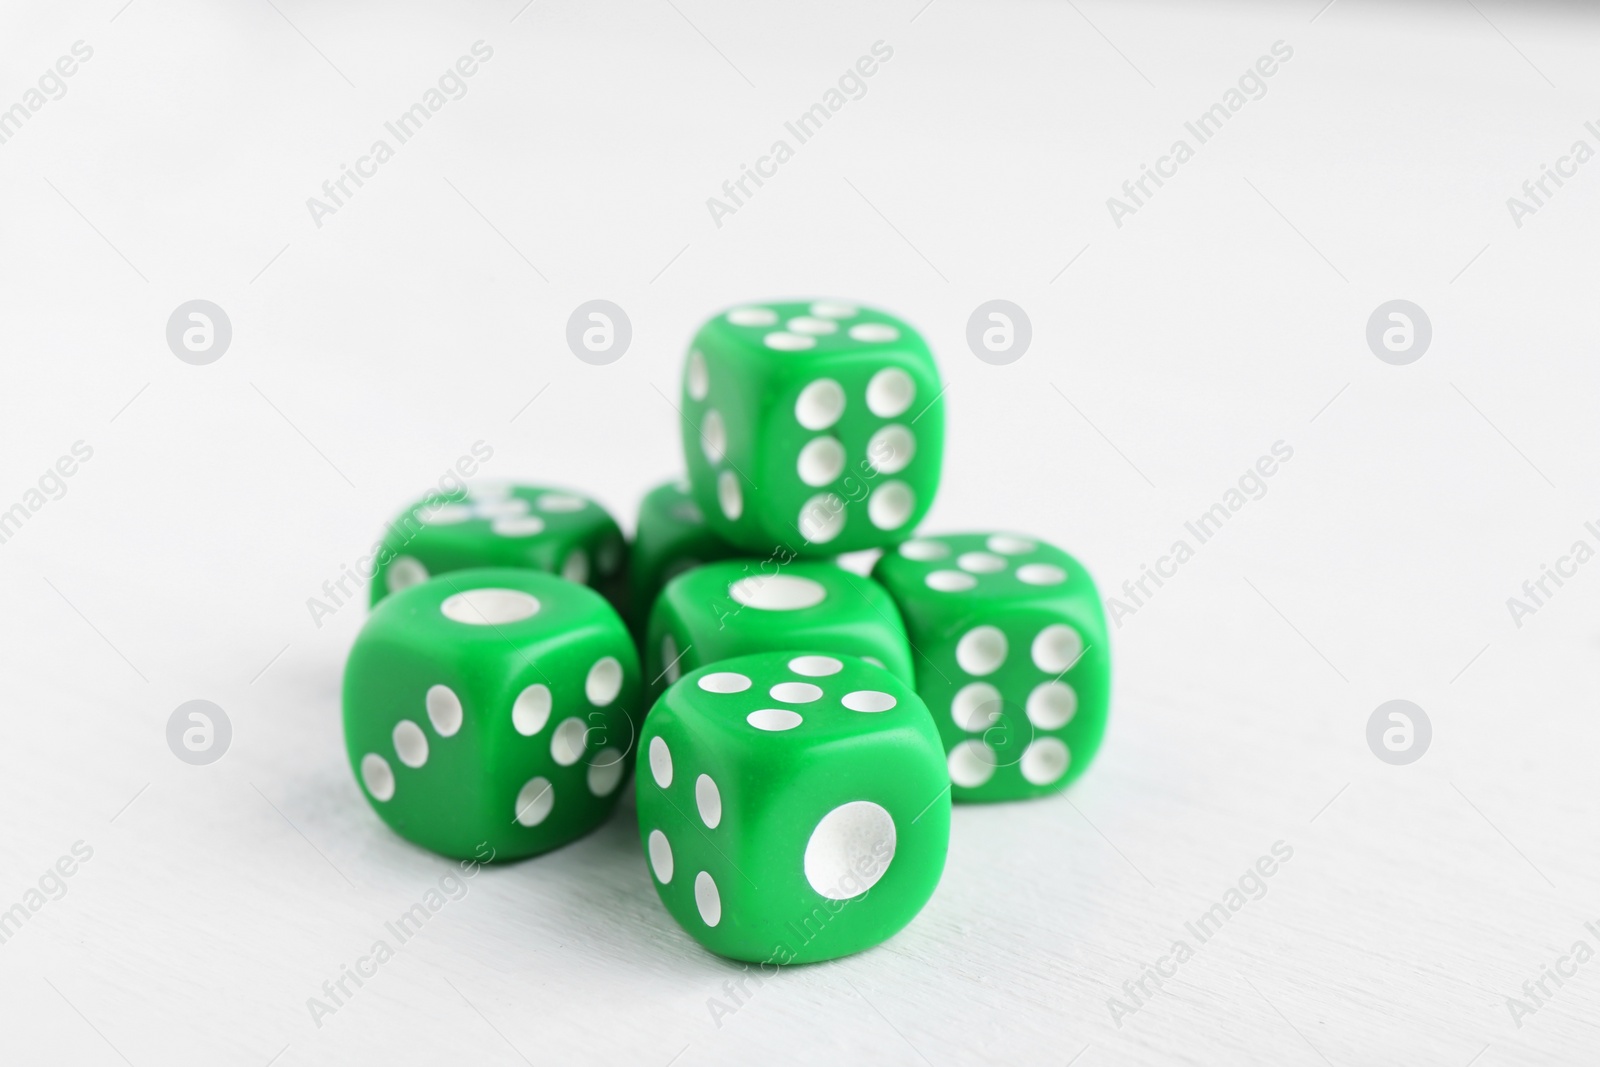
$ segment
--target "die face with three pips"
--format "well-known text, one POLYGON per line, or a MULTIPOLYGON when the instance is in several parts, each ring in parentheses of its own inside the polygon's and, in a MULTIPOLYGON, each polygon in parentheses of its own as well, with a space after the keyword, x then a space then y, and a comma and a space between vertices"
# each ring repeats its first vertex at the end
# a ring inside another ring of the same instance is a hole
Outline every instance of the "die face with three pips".
POLYGON ((379 545, 378 566, 372 578, 371 601, 374 605, 390 594, 426 580, 430 576, 474 567, 525 567, 560 575, 575 583, 596 586, 615 600, 626 560, 626 544, 617 523, 596 501, 566 490, 506 483, 474 483, 452 494, 435 494, 412 503, 391 523, 379 545))
POLYGON ((1081 564, 1061 550, 1037 540, 1009 534, 960 534, 922 537, 887 551, 872 570, 899 606, 915 654, 917 687, 945 741, 954 798, 959 801, 1013 800, 1046 795, 1063 789, 1085 771, 1104 735, 1109 699, 1110 660, 1103 609, 1093 581, 1081 564))
POLYGON ((908 684, 914 680, 911 652, 900 614, 885 588, 870 578, 853 574, 831 562, 797 560, 783 564, 745 559, 708 564, 675 577, 657 599, 644 642, 645 671, 654 697, 688 671, 727 658, 751 653, 802 648, 861 657, 889 671, 908 684))
POLYGON ((630 766, 643 704, 638 662, 631 639, 617 613, 595 591, 538 571, 522 568, 465 570, 440 575, 384 598, 371 613, 348 657, 343 685, 344 731, 350 763, 363 792, 382 819, 407 840, 452 858, 482 857, 485 843, 501 861, 543 853, 585 835, 611 814, 630 766))
POLYGON ((696 335, 686 360, 682 397, 684 451, 693 495, 714 532, 746 553, 764 558, 780 545, 794 555, 816 557, 891 544, 906 538, 931 505, 940 477, 944 431, 940 381, 927 344, 909 325, 880 311, 828 300, 739 307, 712 318, 696 335))
POLYGON ((852 656, 813 651, 785 651, 736 657, 687 673, 652 707, 639 740, 637 797, 640 832, 653 880, 668 911, 704 947, 730 958, 779 965, 830 959, 864 949, 889 937, 911 920, 930 897, 941 875, 948 845, 950 802, 943 747, 926 708, 911 687, 889 672, 852 656))

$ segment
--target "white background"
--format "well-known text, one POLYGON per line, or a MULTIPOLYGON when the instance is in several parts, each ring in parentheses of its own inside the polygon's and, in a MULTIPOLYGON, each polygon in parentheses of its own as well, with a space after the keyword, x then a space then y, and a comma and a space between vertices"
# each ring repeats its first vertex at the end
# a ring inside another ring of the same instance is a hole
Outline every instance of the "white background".
POLYGON ((0 952, 0 1061, 95 1064, 678 1063, 1570 1064, 1600 1051, 1600 960, 1588 963, 1518 1028, 1505 1002, 1600 921, 1595 754, 1600 563, 1581 570, 1517 628, 1505 602, 1599 520, 1595 243, 1600 162, 1591 162, 1518 228, 1505 202, 1600 119, 1599 18, 1574 3, 1034 3, 747 5, 705 0, 438 4, 272 0, 9 3, 0 15, 0 107, 10 107, 78 39, 94 56, 0 151, 0 509, 81 439, 94 456, 1 550, 0 908, 11 906, 79 839, 94 855, 0 952), (946 479, 925 529, 1016 528, 1060 543, 1114 595, 1280 439, 1295 451, 1268 486, 1114 634, 1114 715, 1099 763, 1066 797, 956 811, 947 875, 922 916, 888 944, 841 962, 786 971, 716 1027, 706 1005, 738 971, 697 948, 655 900, 630 815, 545 858, 483 873, 320 1029, 305 1005, 447 869, 386 831, 361 798, 344 760, 337 700, 342 661, 365 612, 352 604, 316 628, 305 602, 369 545, 391 513, 481 439, 495 448, 484 475, 569 484, 599 496, 629 524, 642 493, 679 470, 674 392, 686 338, 706 315, 738 301, 817 294, 891 308, 927 333, 949 383, 946 479), (704 203, 880 39, 894 57, 745 207, 716 227, 704 203), (1281 39, 1294 57, 1146 206, 1115 227, 1104 203, 1281 39), (305 203, 479 39, 494 58, 337 213, 314 225, 305 203), (1294 859, 1140 1011, 1114 1024, 1108 1003, 1279 839, 1294 859), (1417 701, 1433 721, 1432 748, 1410 767, 1380 763, 1364 741, 1372 709, 1394 697, 1417 701), (1431 349, 1409 367, 1380 363, 1363 338, 1372 309, 1395 297, 1422 305, 1435 328, 1431 349), (167 716, 197 696, 227 709, 235 739, 220 763, 191 768, 166 748, 167 716), (621 361, 590 367, 565 348, 566 317, 592 297, 624 306, 635 334, 621 361), (966 349, 967 315, 993 297, 1027 309, 1035 340, 1018 363, 991 367, 966 349), (195 297, 225 308, 235 339, 216 364, 188 366, 165 346, 167 316, 195 297))

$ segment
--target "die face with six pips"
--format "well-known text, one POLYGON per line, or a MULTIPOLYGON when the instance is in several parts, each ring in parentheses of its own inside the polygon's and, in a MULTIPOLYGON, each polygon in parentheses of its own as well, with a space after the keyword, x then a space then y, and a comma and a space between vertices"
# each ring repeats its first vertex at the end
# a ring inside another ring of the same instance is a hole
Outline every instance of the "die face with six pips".
POLYGON ((616 600, 626 557, 626 544, 615 520, 596 501, 566 490, 498 482, 474 484, 452 494, 436 494, 410 504, 389 526, 379 546, 370 597, 374 606, 388 595, 442 573, 477 567, 526 567, 560 575, 575 583, 592 585, 616 600))
POLYGON ((836 958, 879 943, 905 926, 929 899, 942 872, 948 842, 950 802, 943 747, 926 709, 911 687, 884 670, 853 657, 810 650, 738 656, 686 674, 654 704, 640 737, 637 796, 640 831, 652 877, 667 911, 709 950, 731 958, 779 965, 836 958))
POLYGON ((798 556, 821 556, 891 544, 906 538, 930 506, 939 481, 944 435, 942 388, 928 345, 909 325, 882 312, 829 300, 739 307, 712 318, 696 335, 686 361, 682 395, 684 449, 692 492, 713 531, 749 554, 767 556, 779 545, 798 556))
POLYGON ((1099 748, 1105 729, 1109 700, 1110 659, 1102 604, 1089 572, 1066 552, 1034 539, 1008 534, 960 534, 917 538, 886 552, 872 570, 899 606, 915 654, 917 687, 944 739, 956 801, 1012 800, 1046 795, 1063 789, 1083 773, 1099 748))
POLYGON ((485 843, 499 861, 534 855, 573 841, 601 823, 613 809, 632 761, 643 696, 636 654, 622 620, 597 592, 551 575, 527 569, 473 569, 440 575, 385 598, 371 613, 348 658, 343 686, 344 730, 350 763, 363 792, 382 819, 407 840, 453 858, 482 857, 485 843))

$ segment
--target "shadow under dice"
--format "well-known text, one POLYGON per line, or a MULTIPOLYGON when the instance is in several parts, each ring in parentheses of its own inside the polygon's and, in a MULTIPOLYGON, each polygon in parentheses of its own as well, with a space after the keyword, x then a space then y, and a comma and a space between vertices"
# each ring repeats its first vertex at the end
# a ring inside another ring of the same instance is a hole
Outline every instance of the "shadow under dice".
POLYGON ((849 572, 832 562, 800 561, 779 565, 774 561, 731 560, 706 565, 674 578, 660 595, 651 616, 644 647, 645 667, 653 697, 690 670, 734 656, 802 647, 860 657, 909 683, 914 679, 910 648, 900 615, 887 591, 873 579, 849 572))
POLYGON ((954 800, 993 801, 1035 797, 1059 791, 1083 773, 1100 747, 1109 705, 1110 661, 1102 604, 1090 574, 1067 553, 1033 539, 1004 534, 967 534, 919 538, 886 552, 872 571, 899 605, 915 653, 917 689, 931 711, 946 746, 954 800))
POLYGON ((475 567, 525 567, 560 575, 573 582, 595 586, 616 602, 627 547, 617 523, 599 504, 583 496, 563 490, 505 483, 484 483, 447 496, 435 494, 409 505, 387 529, 377 552, 378 566, 372 578, 371 603, 439 574, 475 567))
POLYGON ((642 632, 648 620, 651 608, 665 584, 674 577, 702 564, 735 556, 739 551, 715 534, 707 524, 703 513, 690 494, 686 483, 670 482, 654 488, 642 501, 629 563, 630 623, 642 632))
POLYGON ((861 660, 809 651, 758 654, 726 660, 686 675, 653 706, 641 737, 637 799, 642 843, 661 899, 674 918, 702 945, 725 957, 780 965, 829 959, 866 949, 902 929, 930 898, 943 870, 949 835, 950 800, 943 748, 925 707, 907 683, 861 660))
POLYGON ((908 537, 932 502, 940 476, 944 430, 940 378, 926 343, 909 325, 880 311, 827 301, 741 307, 712 318, 697 333, 686 361, 683 394, 683 445, 693 495, 716 533, 744 550, 763 555, 782 545, 802 556, 821 556, 893 544, 908 537))
POLYGON ((609 816, 621 791, 643 704, 636 654, 622 621, 598 593, 553 576, 525 569, 475 569, 446 574, 387 597, 370 614, 349 655, 343 684, 344 730, 350 762, 364 793, 382 819, 403 838, 452 858, 481 857, 484 843, 503 861, 542 853, 583 836, 609 816))

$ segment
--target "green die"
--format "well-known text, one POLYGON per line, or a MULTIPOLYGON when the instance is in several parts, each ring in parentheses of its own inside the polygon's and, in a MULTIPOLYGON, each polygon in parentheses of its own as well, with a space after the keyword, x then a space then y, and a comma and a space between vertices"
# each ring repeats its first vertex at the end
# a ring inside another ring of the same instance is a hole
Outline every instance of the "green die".
POLYGON ((584 835, 608 817, 618 799, 642 706, 637 657, 621 619, 597 593, 554 576, 526 569, 472 569, 442 575, 388 597, 370 614, 348 657, 343 684, 344 732, 351 766, 376 812, 403 838, 453 858, 479 857, 485 842, 500 861, 542 853, 584 835))
POLYGON ((950 799, 943 749, 925 706, 905 682, 857 658, 809 652, 782 652, 736 657, 686 675, 653 706, 640 739, 637 805, 641 837, 657 890, 668 911, 697 941, 722 956, 777 965, 837 958, 881 942, 905 926, 931 897, 943 870, 949 835, 950 799))
POLYGON ((931 710, 947 749, 954 798, 959 801, 1011 800, 1046 795, 1064 788, 1083 773, 1100 747, 1109 705, 1110 659, 1102 603, 1089 573, 1070 555, 1043 542, 1006 534, 966 534, 923 538, 905 543, 883 555, 872 572, 898 603, 916 654, 917 690, 931 710))
POLYGON ((670 579, 697 566, 736 555, 738 551, 711 531, 699 506, 692 498, 685 483, 670 482, 648 492, 641 505, 630 560, 630 607, 633 624, 642 630, 648 620, 650 610, 661 590, 670 579))
POLYGON ((830 302, 798 302, 736 308, 710 320, 697 333, 686 362, 682 403, 684 451, 694 496, 717 534, 748 552, 764 555, 781 545, 802 556, 821 556, 893 544, 905 539, 933 502, 942 463, 944 417, 938 373, 926 343, 908 324, 879 311, 830 302))
POLYGON ((657 599, 646 634, 644 646, 645 669, 653 697, 690 670, 735 656, 801 647, 861 657, 911 684, 914 679, 910 648, 900 615, 888 592, 872 578, 853 574, 830 562, 729 560, 702 566, 672 579, 657 599))
POLYGON ((611 596, 625 564, 626 545, 617 523, 597 502, 569 491, 529 485, 486 482, 449 495, 433 494, 408 506, 389 527, 377 549, 378 566, 372 579, 371 604, 434 575, 474 567, 524 567, 561 575, 571 581, 595 586, 611 596))

